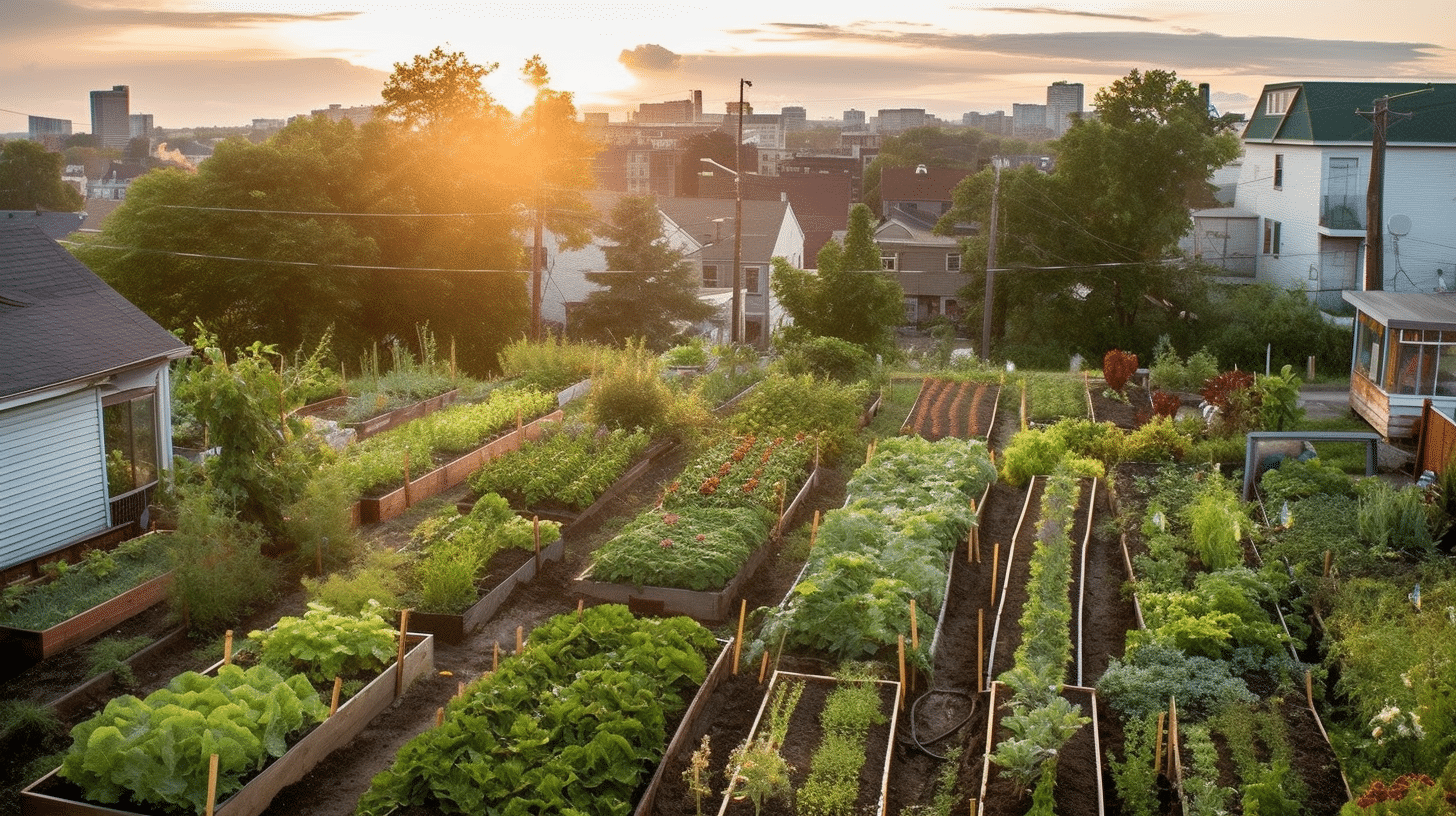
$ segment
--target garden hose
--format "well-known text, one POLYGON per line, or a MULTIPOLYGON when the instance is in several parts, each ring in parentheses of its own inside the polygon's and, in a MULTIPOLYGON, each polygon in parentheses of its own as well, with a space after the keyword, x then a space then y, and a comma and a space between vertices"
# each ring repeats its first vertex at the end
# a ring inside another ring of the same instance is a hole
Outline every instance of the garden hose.
POLYGON ((910 732, 908 739, 902 734, 896 735, 900 740, 911 742, 922 752, 935 759, 943 761, 948 757, 934 752, 925 746, 939 741, 953 734, 968 722, 974 716, 979 700, 974 696, 958 689, 932 688, 917 698, 911 705, 910 718, 910 732), (942 733, 931 738, 923 740, 918 736, 917 713, 921 702, 936 693, 957 695, 968 698, 971 702, 970 710, 964 717, 942 733))

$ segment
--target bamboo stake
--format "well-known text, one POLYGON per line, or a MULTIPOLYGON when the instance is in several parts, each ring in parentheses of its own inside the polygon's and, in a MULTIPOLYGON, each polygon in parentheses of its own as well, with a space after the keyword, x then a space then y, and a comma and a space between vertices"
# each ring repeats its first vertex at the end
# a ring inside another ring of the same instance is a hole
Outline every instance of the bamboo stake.
POLYGON ((763 683, 766 676, 767 669, 769 664, 769 650, 765 649, 762 658, 758 681, 761 685, 763 683))
MULTIPOLYGON (((898 648, 898 656, 899 676, 901 687, 904 688, 906 684, 905 642, 903 634, 897 636, 898 648)), ((900 705, 903 709, 904 694, 899 695, 900 701, 900 705)))
POLYGON ((435 720, 435 727, 440 727, 443 723, 445 711, 445 707, 438 707, 435 720))
POLYGON ((518 626, 516 630, 516 639, 515 652, 518 656, 523 651, 524 637, 523 626, 518 626))
POLYGON ((734 646, 732 673, 735 677, 738 673, 738 665, 740 657, 742 640, 746 614, 746 598, 741 600, 740 612, 734 646))
POLYGON ((491 668, 492 672, 497 671, 500 655, 500 647, 498 641, 493 644, 492 666, 491 668))
POLYGON ((406 648, 409 616, 411 611, 408 607, 401 611, 395 678, 395 695, 396 699, 403 693, 404 675, 404 659, 406 648))
POLYGON ((206 816, 213 816, 215 809, 215 804, 219 767, 219 756, 216 754, 210 754, 207 789, 207 800, 205 810, 206 816))
POLYGON ((984 691, 983 679, 984 669, 984 627, 985 609, 981 607, 978 612, 977 668, 976 671, 976 693, 984 691))
POLYGON ((336 676, 334 680, 329 715, 331 717, 337 712, 341 695, 342 679, 340 676, 336 676))
POLYGON ((230 665, 231 661, 233 646, 233 640, 234 632, 230 628, 225 634, 223 661, 223 665, 230 665))
POLYGON ((991 573, 990 600, 990 605, 994 606, 996 602, 996 579, 999 568, 999 542, 993 543, 993 567, 991 573))

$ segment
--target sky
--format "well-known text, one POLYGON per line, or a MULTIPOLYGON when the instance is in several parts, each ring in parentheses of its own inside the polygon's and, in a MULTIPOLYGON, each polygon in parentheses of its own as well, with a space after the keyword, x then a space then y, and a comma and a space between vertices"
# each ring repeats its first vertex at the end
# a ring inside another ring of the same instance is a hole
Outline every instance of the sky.
POLYGON ((0 133, 25 132, 28 114, 73 120, 73 132, 90 132, 89 91, 129 85, 132 113, 151 113, 156 127, 247 126, 254 119, 281 119, 337 103, 346 107, 375 104, 393 67, 440 47, 480 65, 498 65, 485 84, 498 101, 517 113, 529 103, 530 90, 519 78, 525 59, 540 54, 550 71, 552 88, 572 92, 581 111, 606 111, 617 122, 642 103, 685 99, 701 89, 705 111, 719 113, 738 96, 740 78, 755 112, 776 113, 784 106, 803 106, 811 119, 838 119, 848 109, 920 108, 954 123, 967 111, 1011 113, 1013 103, 1045 103, 1045 86, 1059 80, 1083 83, 1088 108, 1096 91, 1133 70, 1172 69, 1182 80, 1209 84, 1217 111, 1250 113, 1265 83, 1292 80, 1456 82, 1456 19, 1447 0, 1163 0, 1155 2, 863 2, 859 0, 691 2, 450 2, 414 0, 0 0, 0 133))

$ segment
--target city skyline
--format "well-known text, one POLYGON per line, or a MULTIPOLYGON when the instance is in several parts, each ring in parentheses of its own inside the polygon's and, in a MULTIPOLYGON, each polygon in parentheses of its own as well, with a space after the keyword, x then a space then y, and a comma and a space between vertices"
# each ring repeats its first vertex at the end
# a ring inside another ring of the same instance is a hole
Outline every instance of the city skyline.
POLYGON ((72 120, 75 132, 89 132, 89 92, 123 84, 131 87, 131 112, 152 114, 158 127, 240 126, 257 119, 279 119, 333 105, 374 105, 393 65, 440 46, 480 64, 500 63, 485 84, 501 104, 518 113, 531 95, 518 73, 526 57, 539 53, 551 71, 553 87, 574 93, 580 111, 608 111, 617 122, 640 104, 685 98, 702 89, 705 112, 721 113, 736 94, 739 77, 754 81, 748 99, 760 113, 803 106, 810 120, 838 119, 846 109, 921 108, 954 124, 964 112, 1011 112, 1013 103, 1045 103, 1045 88, 1057 80, 1084 84, 1087 108, 1098 90, 1131 70, 1168 69, 1194 84, 1208 83, 1219 112, 1249 112, 1264 84, 1287 80, 1456 81, 1456 32, 1442 2, 1415 0, 1384 6, 1341 1, 1272 3, 1232 2, 948 3, 911 9, 847 0, 826 9, 747 1, 722 10, 701 5, 625 2, 596 4, 497 2, 416 5, 405 9, 383 0, 295 3, 218 0, 33 0, 10 10, 0 41, 8 57, 0 69, 0 132, 24 132, 28 115, 72 120))

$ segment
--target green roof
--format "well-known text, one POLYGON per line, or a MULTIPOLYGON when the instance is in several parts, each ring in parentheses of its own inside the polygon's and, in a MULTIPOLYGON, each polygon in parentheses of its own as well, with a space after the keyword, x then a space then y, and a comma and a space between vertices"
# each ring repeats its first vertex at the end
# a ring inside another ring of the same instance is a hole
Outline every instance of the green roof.
POLYGON ((1243 133, 1243 140, 1252 142, 1351 143, 1370 144, 1373 136, 1373 122, 1356 111, 1372 112, 1376 98, 1408 94, 1391 100, 1389 106, 1392 114, 1412 112, 1412 116, 1390 116, 1387 132, 1387 144, 1433 144, 1456 145, 1456 84, 1377 82, 1287 82, 1265 85, 1257 107, 1243 133), (1266 114, 1271 94, 1292 91, 1293 95, 1284 114, 1266 114))

